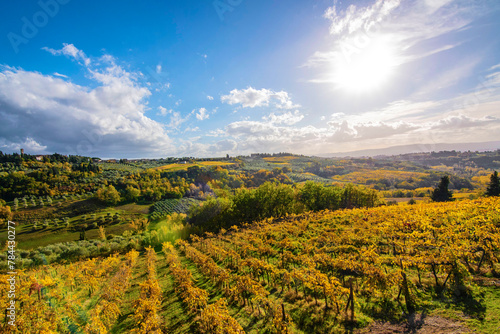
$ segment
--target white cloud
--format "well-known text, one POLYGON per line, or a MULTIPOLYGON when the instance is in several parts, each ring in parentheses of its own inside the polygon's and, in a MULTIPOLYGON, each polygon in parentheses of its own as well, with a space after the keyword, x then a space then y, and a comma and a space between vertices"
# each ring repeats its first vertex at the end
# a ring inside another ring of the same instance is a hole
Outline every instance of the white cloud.
POLYGON ((380 141, 390 139, 394 141, 394 138, 404 138, 420 128, 415 125, 405 122, 383 123, 384 122, 352 124, 346 121, 336 122, 330 122, 324 127, 305 126, 301 127, 278 124, 265 120, 261 121, 242 121, 230 123, 226 128, 225 135, 234 139, 238 144, 238 153, 291 151, 308 155, 329 152, 333 152, 347 148, 354 149, 363 143, 364 147, 368 147, 380 141), (337 144, 342 146, 333 148, 337 144))
POLYGON ((172 109, 168 109, 162 106, 160 106, 157 108, 159 112, 156 114, 162 116, 167 116, 167 115, 172 113, 173 111, 172 109))
POLYGON ((291 151, 310 155, 330 152, 356 150, 362 147, 366 149, 408 144, 425 144, 422 150, 433 146, 428 143, 447 142, 451 143, 497 140, 500 129, 500 101, 496 102, 482 100, 473 110, 465 111, 454 108, 455 100, 423 101, 400 100, 389 103, 386 107, 354 115, 349 115, 339 112, 331 114, 330 121, 323 126, 297 126, 298 121, 302 116, 299 112, 279 114, 272 113, 258 121, 247 120, 230 123, 224 130, 217 131, 217 135, 234 139, 238 144, 237 153, 291 151))
POLYGON ((59 77, 65 78, 68 79, 68 76, 61 74, 57 72, 54 72, 53 75, 59 77))
POLYGON ((88 66, 91 62, 90 58, 87 57, 84 52, 78 49, 72 44, 70 44, 64 43, 62 49, 58 50, 46 47, 43 47, 42 49, 54 55, 64 55, 69 56, 73 58, 78 61, 82 61, 84 65, 88 66))
POLYGON ((199 127, 193 127, 195 128, 188 127, 183 131, 186 132, 196 132, 200 131, 199 127))
POLYGON ((228 152, 234 152, 237 150, 238 144, 235 140, 230 139, 227 139, 219 141, 218 142, 208 147, 208 151, 212 153, 212 154, 216 154, 220 155, 224 154, 228 152))
POLYGON ((162 71, 162 65, 160 64, 159 63, 156 67, 156 73, 160 74, 162 71))
MULTIPOLYGON (((347 10, 338 12, 335 6, 328 8, 325 12, 325 18, 329 19, 331 23, 330 31, 331 35, 338 35, 342 41, 346 41, 345 37, 352 37, 351 42, 360 46, 364 37, 370 39, 382 33, 387 34, 406 47, 413 45, 420 41, 428 39, 461 29, 473 20, 478 11, 479 3, 467 2, 455 0, 420 0, 409 2, 403 2, 399 0, 377 0, 372 4, 361 8, 351 4, 347 10)), ((448 45, 437 49, 447 50, 454 45, 448 45)))
POLYGON ((486 75, 486 79, 485 81, 480 83, 481 86, 491 88, 497 88, 500 84, 500 64, 498 64, 488 69, 489 74, 486 75))
POLYGON ((209 118, 209 114, 206 108, 200 108, 198 111, 194 110, 192 111, 195 112, 196 112, 196 118, 201 121, 205 120, 209 118))
POLYGON ((333 35, 339 35, 345 32, 351 34, 362 30, 367 31, 375 24, 379 23, 400 5, 400 0, 377 0, 372 6, 368 6, 363 8, 359 8, 354 5, 350 5, 346 10, 339 13, 336 6, 328 7, 323 16, 331 21, 330 32, 333 35))
POLYGON ((294 113, 290 112, 288 112, 281 114, 276 115, 275 113, 272 113, 268 116, 263 117, 264 120, 274 124, 279 124, 292 125, 297 123, 301 121, 304 117, 299 111, 295 111, 294 113))
POLYGON ((344 151, 357 150, 361 147, 368 149, 407 144, 420 144, 421 151, 429 151, 439 142, 457 143, 478 141, 478 132, 481 132, 481 140, 496 140, 500 129, 500 103, 484 103, 477 107, 482 116, 475 116, 454 110, 449 101, 429 101, 415 102, 400 100, 389 104, 384 108, 357 115, 348 115, 340 112, 331 114, 330 121, 318 126, 299 126, 297 120, 303 116, 298 112, 287 112, 282 114, 272 113, 257 121, 248 119, 230 123, 225 128, 208 131, 203 137, 215 137, 221 139, 214 144, 204 144, 202 136, 199 143, 183 143, 182 150, 200 155, 213 156, 217 153, 240 154, 248 154, 254 152, 270 152, 289 151, 308 155, 344 151), (429 109, 441 110, 438 114, 428 113, 429 109))
POLYGON ((239 122, 234 122, 228 125, 226 129, 226 133, 231 136, 240 137, 244 137, 248 140, 256 139, 263 142, 267 141, 285 143, 290 142, 298 142, 311 135, 318 135, 324 131, 311 126, 301 127, 303 128, 284 126, 278 126, 269 122, 251 121, 237 121, 239 122))
POLYGON ((293 104, 287 92, 283 91, 277 92, 267 89, 258 90, 252 87, 247 87, 249 88, 240 90, 236 89, 232 90, 228 95, 223 95, 221 98, 221 102, 226 103, 230 105, 239 104, 244 108, 267 107, 272 103, 276 107, 280 109, 293 109, 301 106, 293 104))
MULTIPOLYGON (((12 141, 6 138, 0 138, 0 146, 1 150, 5 151, 9 151, 18 152, 22 147, 27 153, 36 154, 43 154, 50 153, 46 151, 47 147, 42 145, 30 137, 25 137, 24 140, 18 141, 12 141)), ((52 153, 54 152, 49 152, 52 153)))
POLYGON ((210 130, 206 135, 206 136, 211 137, 221 137, 226 135, 226 132, 222 129, 217 129, 215 130, 210 130))
POLYGON ((167 127, 171 129, 179 130, 180 125, 185 122, 189 119, 190 115, 187 115, 184 119, 182 116, 179 112, 172 111, 170 119, 170 123, 166 124, 166 128, 167 127))
POLYGON ((329 141, 340 142, 369 140, 374 139, 387 138, 396 135, 408 133, 419 128, 417 125, 403 122, 390 123, 378 122, 373 122, 353 124, 349 124, 346 120, 340 123, 332 122, 328 123, 333 130, 333 134, 328 137, 329 141))
POLYGON ((417 120, 423 116, 421 115, 428 114, 434 110, 439 110, 443 105, 443 101, 420 101, 398 100, 388 103, 386 107, 377 109, 357 115, 346 115, 343 117, 355 123, 383 121, 384 122, 390 122, 404 119, 407 120, 417 120))
POLYGON ((138 85, 135 80, 137 74, 126 71, 112 61, 112 57, 105 58, 107 62, 98 67, 80 50, 70 44, 66 44, 62 50, 48 50, 54 54, 63 54, 82 60, 81 64, 87 68, 97 86, 90 87, 82 86, 66 81, 63 77, 46 75, 5 66, 0 67, 0 115, 2 119, 0 126, 0 137, 4 145, 23 145, 38 150, 71 154, 128 157, 160 155, 172 150, 171 140, 161 124, 145 116, 147 98, 152 94, 148 89, 138 85))
POLYGON ((438 129, 455 131, 467 128, 482 127, 500 124, 500 118, 493 116, 487 116, 479 118, 472 117, 461 114, 456 115, 451 115, 444 118, 440 120, 430 124, 431 129, 438 129))
POLYGON ((214 97, 213 97, 209 95, 207 95, 207 99, 210 100, 214 100, 214 97))

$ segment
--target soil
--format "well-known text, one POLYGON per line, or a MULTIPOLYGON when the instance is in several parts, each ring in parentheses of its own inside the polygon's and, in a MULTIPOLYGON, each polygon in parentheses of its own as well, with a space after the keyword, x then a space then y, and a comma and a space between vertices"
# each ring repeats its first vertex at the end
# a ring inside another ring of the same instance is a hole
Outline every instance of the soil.
POLYGON ((398 333, 419 334, 448 334, 471 333, 473 332, 459 321, 448 319, 436 316, 427 316, 424 314, 420 314, 409 317, 407 321, 400 323, 380 322, 376 322, 356 333, 357 334, 375 333, 376 334, 394 334, 398 333))

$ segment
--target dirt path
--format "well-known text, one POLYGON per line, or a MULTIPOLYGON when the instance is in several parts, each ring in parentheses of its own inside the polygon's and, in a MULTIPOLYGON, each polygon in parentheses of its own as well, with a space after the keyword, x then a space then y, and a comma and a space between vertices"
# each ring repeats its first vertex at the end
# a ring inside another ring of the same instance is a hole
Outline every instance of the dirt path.
POLYGON ((391 323, 387 322, 383 323, 377 322, 358 332, 355 334, 364 334, 368 333, 383 334, 401 333, 422 334, 450 334, 471 333, 473 332, 460 322, 440 317, 434 316, 416 315, 413 319, 409 319, 407 322, 401 323, 391 323))

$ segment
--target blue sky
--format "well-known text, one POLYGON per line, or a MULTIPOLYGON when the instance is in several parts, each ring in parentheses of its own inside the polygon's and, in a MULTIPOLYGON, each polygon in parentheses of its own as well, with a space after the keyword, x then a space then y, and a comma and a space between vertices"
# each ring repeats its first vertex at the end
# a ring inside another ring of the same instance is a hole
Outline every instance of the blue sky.
POLYGON ((284 151, 311 155, 419 143, 424 150, 432 150, 433 144, 492 141, 500 138, 500 4, 495 0, 459 1, 455 0, 287 1, 240 0, 202 1, 106 1, 42 0, 1 3, 0 19, 0 151, 11 152, 24 148, 27 153, 57 153, 110 157, 216 156, 284 151))

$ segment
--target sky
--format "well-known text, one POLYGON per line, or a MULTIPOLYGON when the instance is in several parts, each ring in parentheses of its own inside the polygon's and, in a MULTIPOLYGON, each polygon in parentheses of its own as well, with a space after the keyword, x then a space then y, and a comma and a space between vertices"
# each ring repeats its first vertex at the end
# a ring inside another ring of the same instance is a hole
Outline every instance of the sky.
POLYGON ((486 142, 500 139, 500 2, 496 0, 362 0, 355 1, 251 0, 153 0, 135 1, 27 0, 1 2, 0 10, 0 150, 9 153, 23 148, 29 154, 66 154, 112 158, 156 158, 174 156, 213 157, 243 155, 259 152, 314 155, 415 144, 430 151, 436 143, 486 142))

